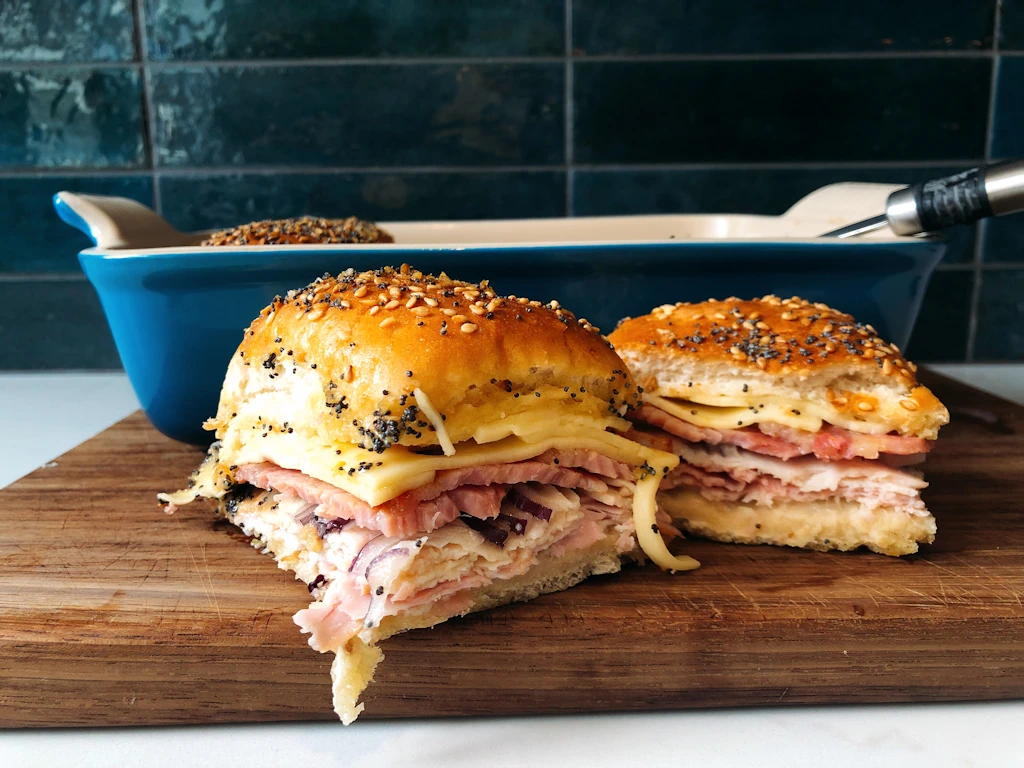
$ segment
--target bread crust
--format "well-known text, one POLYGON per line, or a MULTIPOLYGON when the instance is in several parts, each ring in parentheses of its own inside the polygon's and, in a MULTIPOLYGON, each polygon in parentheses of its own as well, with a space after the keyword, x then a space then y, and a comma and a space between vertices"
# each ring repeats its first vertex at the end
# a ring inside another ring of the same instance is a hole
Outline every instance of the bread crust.
POLYGON ((289 398, 294 424, 253 424, 254 429, 313 429, 326 445, 345 441, 380 453, 391 445, 428 446, 441 444, 426 412, 433 406, 443 419, 443 428, 454 443, 468 439, 481 425, 542 407, 561 416, 605 420, 638 406, 640 394, 624 363, 591 325, 558 306, 515 297, 499 297, 487 283, 473 284, 425 274, 406 266, 359 273, 350 270, 336 277, 326 275, 304 288, 275 299, 248 327, 229 367, 217 416, 209 423, 220 435, 249 398, 270 393, 289 398), (418 401, 420 391, 429 403, 418 401))
POLYGON ((796 399, 819 400, 838 415, 857 421, 875 422, 901 434, 934 439, 940 426, 948 422, 948 411, 929 389, 917 383, 916 366, 904 358, 896 346, 880 338, 872 327, 827 306, 795 297, 783 299, 770 295, 746 301, 735 298, 660 306, 645 316, 625 319, 609 337, 643 388, 661 396, 685 398, 750 395, 787 395, 796 399))

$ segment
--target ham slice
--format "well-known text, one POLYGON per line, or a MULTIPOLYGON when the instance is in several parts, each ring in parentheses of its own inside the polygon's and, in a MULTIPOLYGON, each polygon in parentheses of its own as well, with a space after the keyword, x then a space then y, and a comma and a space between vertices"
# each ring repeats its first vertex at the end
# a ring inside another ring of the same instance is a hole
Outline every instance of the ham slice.
POLYGON ((595 472, 613 479, 632 476, 628 465, 590 451, 549 451, 535 459, 507 464, 486 465, 438 471, 433 481, 376 507, 372 507, 354 495, 329 483, 308 476, 297 470, 283 468, 270 463, 240 465, 233 472, 234 480, 277 492, 286 497, 294 496, 319 505, 316 513, 321 519, 352 519, 358 526, 381 532, 387 536, 406 536, 434 530, 457 518, 460 512, 483 519, 494 517, 498 514, 506 485, 533 482, 597 492, 608 491, 608 486, 595 472))
POLYGON ((754 502, 770 506, 777 500, 811 501, 838 498, 858 502, 867 509, 894 507, 909 514, 927 515, 927 511, 918 491, 928 485, 915 473, 891 468, 876 462, 860 459, 824 462, 808 456, 787 461, 754 453, 731 446, 681 445, 680 457, 685 460, 662 481, 662 489, 683 485, 698 488, 703 496, 711 500, 735 502, 754 502))
POLYGON ((692 443, 723 444, 732 445, 754 452, 783 459, 812 455, 819 459, 829 461, 858 458, 876 459, 882 454, 909 455, 926 453, 931 447, 931 443, 921 438, 892 435, 872 435, 855 432, 824 423, 819 432, 814 433, 770 423, 764 423, 740 429, 714 429, 696 426, 649 404, 644 404, 636 414, 636 418, 692 443))

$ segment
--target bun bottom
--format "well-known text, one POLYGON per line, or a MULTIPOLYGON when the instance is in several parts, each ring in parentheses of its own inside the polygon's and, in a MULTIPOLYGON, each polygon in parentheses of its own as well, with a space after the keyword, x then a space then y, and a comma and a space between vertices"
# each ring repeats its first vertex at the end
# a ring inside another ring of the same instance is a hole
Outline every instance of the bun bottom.
POLYGON ((680 528, 695 535, 721 542, 786 546, 822 551, 838 550, 847 551, 863 547, 880 554, 898 556, 916 553, 920 544, 934 541, 936 522, 932 515, 911 515, 889 507, 867 510, 857 503, 838 500, 804 502, 780 501, 771 506, 752 503, 710 501, 692 489, 682 488, 659 492, 658 503, 680 528))
MULTIPOLYGON (((618 572, 621 568, 621 558, 614 535, 585 549, 571 552, 560 557, 540 556, 539 561, 529 572, 511 579, 497 581, 473 591, 471 607, 455 614, 443 608, 417 615, 391 616, 382 620, 375 637, 375 642, 409 630, 429 628, 452 618, 514 602, 529 601, 543 594, 565 590, 581 582, 590 576, 618 572)), ((358 702, 359 696, 372 680, 375 669, 384 658, 384 652, 375 644, 369 644, 358 638, 354 638, 336 654, 331 671, 334 709, 345 725, 349 724, 363 711, 363 705, 358 702)))

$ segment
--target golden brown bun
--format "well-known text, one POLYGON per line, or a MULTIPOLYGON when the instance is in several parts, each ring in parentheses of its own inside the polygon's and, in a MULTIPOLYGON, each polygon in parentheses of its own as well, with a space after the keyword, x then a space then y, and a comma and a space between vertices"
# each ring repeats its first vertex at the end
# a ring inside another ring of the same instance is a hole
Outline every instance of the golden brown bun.
POLYGON ((210 234, 200 245, 205 246, 228 246, 294 244, 362 244, 395 242, 392 236, 372 223, 353 217, 345 219, 330 219, 310 217, 259 221, 210 234))
POLYGON ((846 419, 877 422, 897 433, 934 439, 940 426, 948 422, 948 412, 931 391, 916 382, 916 366, 902 357, 898 349, 877 336, 873 328, 827 306, 794 297, 784 300, 771 296, 750 300, 729 299, 661 306, 641 317, 624 320, 609 338, 645 391, 665 397, 706 399, 718 395, 780 396, 820 403, 846 419))
POLYGON ((794 501, 780 500, 771 506, 765 504, 710 501, 693 489, 678 488, 658 493, 659 504, 684 531, 721 542, 788 546, 823 551, 831 550, 850 551, 862 546, 878 553, 895 557, 918 552, 919 543, 932 543, 936 532, 936 521, 932 515, 913 515, 885 506, 866 513, 858 503, 835 499, 820 501, 794 501))
POLYGON ((469 439, 481 425, 538 408, 559 410, 562 415, 606 420, 638 405, 639 394, 622 361, 591 325, 557 306, 515 297, 498 297, 486 282, 477 285, 424 274, 404 266, 400 271, 389 267, 377 271, 327 276, 270 304, 251 324, 229 367, 217 417, 211 423, 222 437, 224 428, 252 398, 278 397, 256 407, 263 421, 253 427, 303 430, 303 436, 327 444, 346 442, 380 452, 395 442, 412 447, 441 444, 424 414, 431 406, 442 415, 444 428, 453 443, 469 439), (290 413, 291 423, 266 424, 268 412, 290 413), (416 389, 423 391, 429 403, 417 402, 416 389))

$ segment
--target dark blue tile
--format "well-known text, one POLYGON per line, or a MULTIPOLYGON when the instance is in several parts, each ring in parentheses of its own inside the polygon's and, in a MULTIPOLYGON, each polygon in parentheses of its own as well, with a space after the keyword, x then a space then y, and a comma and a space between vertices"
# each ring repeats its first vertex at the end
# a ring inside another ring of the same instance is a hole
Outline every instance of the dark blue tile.
POLYGON ((0 167, 138 167, 145 162, 141 105, 141 92, 138 72, 127 69, 59 68, 0 72, 0 167))
POLYGON ((925 12, 918 0, 861 0, 852 6, 813 0, 790 0, 782 4, 754 0, 722 2, 707 0, 575 0, 573 16, 573 49, 581 54, 752 53, 972 50, 991 47, 994 13, 994 0, 941 0, 929 3, 925 12))
POLYGON ((0 5, 0 61, 29 62, 65 62, 130 61, 135 58, 132 10, 130 4, 124 0, 4 0, 0 5))
MULTIPOLYGON (((836 182, 849 181, 907 184, 947 175, 963 169, 958 167, 924 167, 907 166, 879 168, 744 169, 576 171, 573 176, 574 215, 612 215, 658 213, 744 213, 780 215, 798 200, 817 188, 836 182)), ((961 263, 971 261, 974 255, 975 227, 949 230, 946 263, 961 263)))
POLYGON ((998 64, 996 99, 993 133, 992 152, 993 156, 1003 158, 1018 157, 1024 155, 1024 57, 1020 56, 999 57, 998 64))
POLYGON ((991 219, 986 222, 983 253, 983 259, 987 262, 1009 262, 1024 263, 1024 215, 1018 215, 1001 218, 991 219))
POLYGON ((786 161, 901 161, 955 159, 981 156, 984 150, 991 64, 988 59, 916 58, 896 59, 581 62, 575 66, 575 159, 581 163, 743 162, 786 161))
POLYGON ((130 197, 150 206, 152 200, 151 183, 149 177, 98 177, 94 178, 51 176, 0 178, 0 228, 4 233, 5 248, 0 249, 0 273, 79 272, 78 250, 91 246, 91 242, 78 230, 64 224, 57 219, 51 200, 53 194, 62 190, 85 193, 130 197))
POLYGON ((146 6, 149 53, 154 60, 343 57, 560 55, 564 49, 564 7, 561 1, 511 0, 391 0, 384 2, 349 0, 286 2, 279 0, 251 0, 247 2, 183 3, 179 0, 150 0, 146 6))
POLYGON ((978 311, 978 325, 974 353, 975 360, 1005 360, 1024 361, 1024 270, 992 271, 986 270, 982 274, 978 311))
POLYGON ((182 230, 198 230, 232 226, 247 221, 307 214, 334 217, 354 216, 381 221, 540 217, 564 215, 565 177, 563 172, 485 172, 465 173, 273 174, 166 176, 159 180, 162 204, 166 217, 182 230))
POLYGON ((3 340, 5 353, 0 359, 0 370, 81 369, 120 369, 121 364, 99 302, 90 284, 84 280, 60 280, 0 281, 0 336, 3 340))
POLYGON ((969 318, 974 276, 972 271, 939 271, 932 276, 909 343, 905 351, 908 358, 917 362, 956 362, 965 360, 969 328, 969 318))
POLYGON ((420 66, 256 67, 174 68, 153 73, 153 98, 156 117, 156 154, 160 164, 179 166, 273 164, 368 166, 421 165, 508 165, 561 163, 564 152, 563 66, 559 64, 520 64, 516 65, 438 65, 420 66))
POLYGON ((1024 50, 1024 0, 1002 0, 1002 6, 1000 26, 1000 50, 1024 50))

